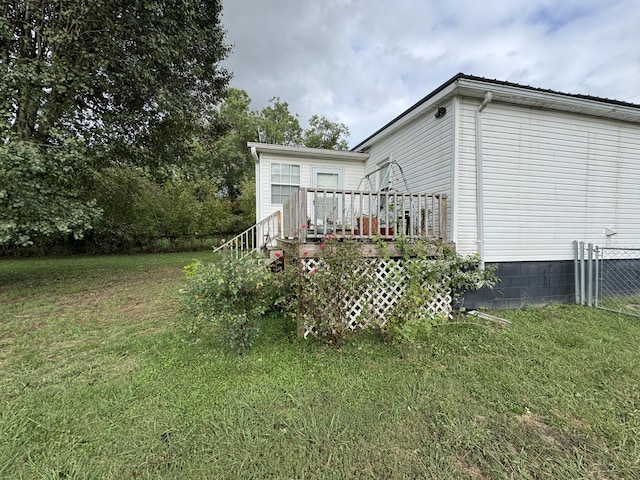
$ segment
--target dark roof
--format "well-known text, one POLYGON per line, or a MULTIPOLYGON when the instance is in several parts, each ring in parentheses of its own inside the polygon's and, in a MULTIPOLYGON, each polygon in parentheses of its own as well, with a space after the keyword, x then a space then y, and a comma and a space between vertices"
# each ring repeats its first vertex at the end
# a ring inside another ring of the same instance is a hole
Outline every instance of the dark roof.
POLYGON ((362 145, 416 109, 456 81, 463 79, 488 83, 505 86, 514 87, 527 90, 546 93, 600 102, 614 105, 637 108, 640 109, 640 105, 628 102, 588 95, 567 93, 553 90, 534 87, 510 82, 470 75, 462 73, 458 73, 453 77, 421 99, 381 128, 366 138, 350 150, 355 152, 362 145))

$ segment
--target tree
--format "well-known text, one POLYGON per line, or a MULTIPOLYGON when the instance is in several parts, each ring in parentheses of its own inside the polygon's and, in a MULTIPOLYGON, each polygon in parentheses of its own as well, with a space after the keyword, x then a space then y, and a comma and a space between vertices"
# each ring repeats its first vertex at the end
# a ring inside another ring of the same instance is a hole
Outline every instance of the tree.
POLYGON ((82 237, 86 231, 91 229, 101 214, 101 210, 94 200, 86 200, 82 186, 89 182, 85 177, 88 171, 83 165, 85 160, 82 142, 76 141, 74 145, 68 145, 73 141, 67 140, 57 148, 52 146, 49 151, 43 153, 40 148, 28 142, 18 140, 0 146, 0 245, 14 245, 25 247, 33 245, 36 239, 73 236, 77 239, 82 237))
POLYGON ((313 115, 310 120, 310 129, 303 130, 298 120, 299 116, 290 112, 288 103, 277 97, 272 98, 267 106, 260 111, 250 111, 251 98, 245 91, 233 88, 229 88, 227 96, 220 106, 218 122, 225 133, 212 142, 210 148, 204 148, 204 152, 212 152, 212 159, 208 164, 216 173, 216 177, 221 179, 221 195, 234 199, 238 197, 243 189, 247 188, 244 181, 253 177, 253 161, 247 148, 247 142, 256 141, 282 145, 301 146, 341 150, 346 150, 348 146, 347 139, 350 131, 343 123, 331 121, 325 116, 313 115))
POLYGON ((0 243, 29 242, 38 234, 47 237, 63 232, 80 236, 89 227, 96 212, 90 198, 81 197, 91 186, 81 182, 90 177, 87 172, 104 165, 138 164, 157 172, 169 163, 180 165, 190 157, 193 139, 202 126, 215 124, 215 106, 222 97, 230 76, 219 64, 228 54, 220 21, 221 0, 98 0, 91 2, 80 0, 6 0, 0 8, 0 144, 4 146, 0 166, 0 178, 17 178, 16 183, 3 185, 1 203, 11 206, 11 214, 0 210, 0 243), (40 201, 37 220, 21 199, 27 193, 40 201), (85 160, 68 167, 59 158, 80 158, 85 160), (61 221, 59 212, 74 211, 73 221, 61 221), (41 169, 36 180, 26 172, 31 168, 41 169), (26 223, 20 227, 7 227, 22 218, 26 223), (24 170, 16 169, 17 158, 27 166, 24 170))
POLYGON ((226 133, 217 138, 212 145, 213 157, 212 166, 221 180, 221 194, 226 197, 235 198, 240 195, 242 183, 253 174, 253 161, 247 148, 247 142, 256 141, 257 137, 259 118, 257 113, 250 110, 251 99, 245 91, 238 89, 230 88, 225 99, 220 106, 219 115, 219 121, 226 133))
POLYGON ((349 129, 344 123, 330 120, 325 116, 314 114, 309 120, 310 128, 303 130, 299 122, 299 115, 290 112, 288 103, 275 96, 269 102, 270 104, 258 113, 259 142, 291 146, 304 146, 312 148, 319 148, 339 150, 348 150, 349 129))
POLYGON ((298 114, 291 114, 288 103, 281 101, 279 97, 274 97, 269 102, 270 104, 261 111, 259 115, 259 123, 260 133, 259 138, 261 142, 265 143, 296 146, 302 144, 302 130, 298 118, 298 114))
POLYGON ((349 129, 345 124, 337 121, 332 121, 324 116, 320 116, 316 114, 309 119, 310 128, 304 132, 303 144, 307 147, 340 150, 348 150, 348 145, 349 129))
POLYGON ((132 144, 151 135, 155 128, 180 125, 211 115, 229 80, 229 74, 218 66, 228 53, 219 19, 221 1, 102 0, 93 2, 78 0, 59 2, 48 0, 10 0, 5 3, 2 21, 4 35, 0 41, 3 73, 1 78, 2 110, 9 120, 5 129, 24 140, 48 141, 52 127, 64 128, 94 140, 119 140, 125 144, 132 144))
POLYGON ((202 127, 189 146, 189 152, 180 165, 171 165, 174 171, 179 170, 184 177, 191 180, 208 180, 218 185, 220 196, 235 200, 241 193, 243 182, 253 177, 254 163, 247 146, 248 142, 259 141, 279 144, 334 149, 347 149, 348 128, 342 123, 332 121, 323 116, 315 115, 310 118, 310 128, 304 132, 301 127, 297 115, 290 112, 288 103, 283 101, 278 97, 271 99, 269 105, 259 111, 250 110, 251 99, 245 90, 230 87, 217 112, 213 122, 202 127))

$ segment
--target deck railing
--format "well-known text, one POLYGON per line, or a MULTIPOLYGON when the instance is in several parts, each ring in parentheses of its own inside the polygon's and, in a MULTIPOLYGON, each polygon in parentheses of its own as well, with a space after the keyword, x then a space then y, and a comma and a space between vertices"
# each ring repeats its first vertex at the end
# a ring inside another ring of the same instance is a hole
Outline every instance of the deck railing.
POLYGON ((224 250, 237 258, 243 257, 254 251, 262 250, 270 246, 274 246, 276 239, 281 237, 282 233, 282 228, 281 215, 280 211, 276 211, 275 213, 259 222, 213 250, 215 252, 224 250))
POLYGON ((302 241, 321 238, 326 234, 363 239, 381 238, 387 240, 392 240, 402 236, 412 238, 432 238, 447 242, 447 194, 414 193, 387 191, 374 192, 312 188, 300 188, 292 194, 283 206, 283 237, 288 238, 296 238, 302 241))

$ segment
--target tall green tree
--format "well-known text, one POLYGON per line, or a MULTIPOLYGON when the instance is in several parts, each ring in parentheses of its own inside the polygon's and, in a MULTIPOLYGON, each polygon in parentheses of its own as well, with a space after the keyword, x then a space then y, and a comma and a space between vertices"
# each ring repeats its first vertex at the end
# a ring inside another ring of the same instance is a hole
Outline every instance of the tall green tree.
POLYGON ((228 53, 220 20, 221 1, 213 0, 61 0, 5 0, 0 7, 0 142, 6 148, 0 149, 0 179, 24 177, 22 181, 2 185, 0 193, 0 243, 31 242, 39 234, 46 237, 60 233, 80 235, 89 228, 98 211, 90 198, 83 197, 92 187, 83 183, 93 169, 106 165, 138 164, 158 173, 169 163, 179 165, 190 157, 193 139, 202 125, 215 125, 215 106, 222 97, 231 75, 219 65, 228 53), (33 215, 27 209, 23 189, 41 200, 35 229, 33 215), (61 161, 61 159, 84 157, 84 162, 61 161), (65 211, 76 212, 71 219, 59 213, 65 211), (24 172, 37 172, 37 178, 24 172))
POLYGON ((2 112, 9 121, 3 125, 3 138, 10 132, 23 140, 48 141, 52 127, 64 128, 94 141, 119 140, 123 146, 135 145, 152 137, 155 129, 175 128, 211 115, 229 80, 229 74, 218 65, 228 53, 220 23, 221 2, 209 0, 97 0, 90 2, 82 0, 8 0, 4 2, 0 43, 3 74, 0 78, 2 112))
POLYGON ((309 128, 305 130, 301 127, 298 113, 290 113, 289 104, 278 97, 274 97, 269 101, 269 105, 257 113, 257 117, 259 136, 259 142, 291 146, 304 146, 312 148, 319 148, 341 150, 348 150, 349 129, 345 124, 338 121, 333 121, 323 115, 314 114, 309 120, 309 128))
POLYGON ((303 131, 299 122, 299 116, 290 112, 288 103, 282 100, 278 97, 274 97, 268 102, 271 104, 264 108, 259 114, 259 137, 261 142, 266 143, 290 146, 302 145, 303 131))
POLYGON ((303 138, 303 142, 306 147, 340 150, 348 150, 348 138, 350 133, 348 128, 345 124, 338 121, 333 121, 324 116, 320 116, 316 114, 310 118, 309 123, 310 127, 304 132, 303 138))
POLYGON ((259 115, 255 112, 251 111, 250 107, 251 99, 245 91, 234 88, 230 88, 225 99, 220 106, 219 115, 219 122, 225 131, 224 135, 217 137, 212 146, 213 157, 212 167, 221 180, 221 194, 226 197, 236 198, 240 195, 243 182, 254 174, 253 161, 247 148, 247 142, 256 141, 258 136, 259 115))
POLYGON ((313 115, 309 121, 310 127, 305 130, 300 126, 299 115, 290 111, 289 104, 278 97, 272 98, 267 106, 258 112, 250 110, 251 98, 244 90, 230 88, 225 99, 220 106, 218 124, 225 131, 203 152, 209 152, 213 157, 207 164, 222 181, 221 195, 235 199, 247 186, 243 181, 253 177, 253 161, 247 148, 247 142, 256 141, 273 144, 342 150, 348 149, 349 128, 344 124, 320 115, 313 115))

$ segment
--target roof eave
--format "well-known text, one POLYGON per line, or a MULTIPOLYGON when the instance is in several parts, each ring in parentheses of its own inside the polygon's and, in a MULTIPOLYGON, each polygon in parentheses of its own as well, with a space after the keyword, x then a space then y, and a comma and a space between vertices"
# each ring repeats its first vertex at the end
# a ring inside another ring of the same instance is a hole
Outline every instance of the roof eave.
POLYGON ((509 103, 544 109, 571 112, 636 123, 640 123, 640 106, 623 102, 584 95, 578 95, 540 89, 501 82, 461 78, 458 83, 456 94, 461 96, 482 99, 486 91, 491 91, 493 95, 493 101, 509 103))
POLYGON ((252 142, 248 142, 247 145, 250 149, 255 148, 257 153, 267 153, 277 155, 290 157, 305 158, 339 161, 357 161, 364 162, 368 159, 369 155, 365 153, 338 150, 334 150, 293 146, 289 146, 252 142))
POLYGON ((487 91, 492 91, 494 101, 498 101, 548 109, 573 112, 636 123, 640 123, 640 106, 632 103, 584 95, 572 94, 526 86, 508 82, 483 78, 459 73, 446 82, 357 145, 350 150, 354 152, 365 150, 376 142, 392 133, 425 112, 437 106, 455 95, 482 99, 487 91))
POLYGON ((353 152, 358 152, 364 150, 377 141, 389 135, 394 131, 401 127, 437 104, 446 100, 454 94, 456 87, 456 82, 465 74, 459 73, 433 91, 396 117, 350 150, 353 152))

